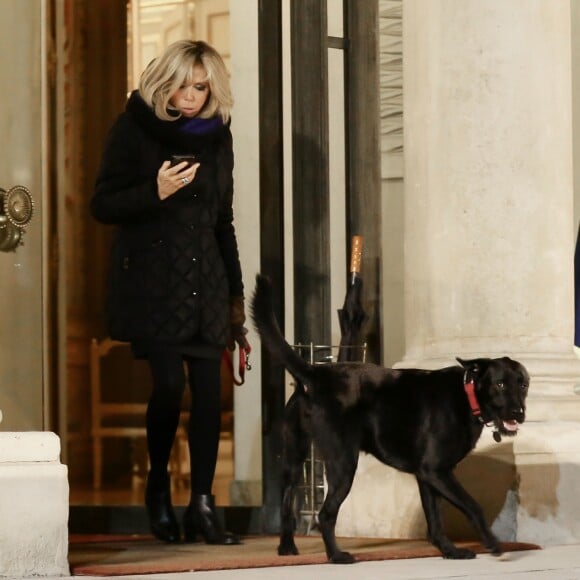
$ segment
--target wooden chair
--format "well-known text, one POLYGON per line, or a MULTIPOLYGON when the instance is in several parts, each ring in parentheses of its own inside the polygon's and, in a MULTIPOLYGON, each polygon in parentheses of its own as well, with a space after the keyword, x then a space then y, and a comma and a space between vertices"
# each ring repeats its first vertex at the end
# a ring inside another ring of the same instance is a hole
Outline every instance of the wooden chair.
MULTIPOLYGON (((124 395, 128 395, 134 385, 127 385, 126 393, 124 388, 118 388, 112 400, 107 400, 102 383, 102 370, 104 359, 115 349, 127 349, 126 363, 124 367, 132 365, 132 357, 130 353, 130 346, 126 343, 106 338, 100 341, 93 337, 90 346, 90 374, 92 427, 91 431, 93 451, 93 484, 95 490, 99 490, 102 484, 103 462, 103 439, 108 438, 126 438, 133 439, 146 437, 145 419, 147 404, 142 396, 138 401, 135 396, 124 399, 124 395)), ((183 412, 177 435, 178 440, 174 446, 170 462, 170 469, 177 483, 184 482, 183 467, 188 461, 182 455, 186 446, 181 444, 186 438, 186 428, 187 414, 183 412)), ((130 369, 122 368, 123 373, 130 377, 130 369)), ((149 392, 149 388, 143 388, 142 391, 149 392)))

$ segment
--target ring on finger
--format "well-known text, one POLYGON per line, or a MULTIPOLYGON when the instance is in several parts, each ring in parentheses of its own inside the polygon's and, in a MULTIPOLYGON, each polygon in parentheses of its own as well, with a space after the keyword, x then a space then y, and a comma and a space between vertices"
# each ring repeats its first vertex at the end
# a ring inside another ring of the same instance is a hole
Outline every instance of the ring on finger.
POLYGON ((187 177, 184 177, 181 179, 184 185, 187 185, 190 181, 191 180, 187 177))

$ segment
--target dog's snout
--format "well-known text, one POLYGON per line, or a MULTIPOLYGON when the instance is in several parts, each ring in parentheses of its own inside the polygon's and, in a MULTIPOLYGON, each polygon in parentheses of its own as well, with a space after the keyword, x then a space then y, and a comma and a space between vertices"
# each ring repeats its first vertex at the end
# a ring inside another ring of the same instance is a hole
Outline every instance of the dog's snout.
POLYGON ((512 409, 512 413, 514 417, 517 421, 521 423, 524 420, 525 416, 525 409, 522 407, 517 407, 512 409))

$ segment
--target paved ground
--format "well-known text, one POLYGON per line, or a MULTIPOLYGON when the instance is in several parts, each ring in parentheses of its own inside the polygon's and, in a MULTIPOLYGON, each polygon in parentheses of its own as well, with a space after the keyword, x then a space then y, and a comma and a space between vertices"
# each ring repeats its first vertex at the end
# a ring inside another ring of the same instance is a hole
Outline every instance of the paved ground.
MULTIPOLYGON (((516 552, 505 555, 506 560, 500 561, 488 555, 480 555, 475 560, 465 561, 452 561, 439 558, 426 558, 409 560, 366 562, 345 566, 330 565, 300 566, 239 570, 169 574, 155 574, 143 576, 116 577, 149 580, 354 580, 450 579, 467 578, 471 580, 543 580, 550 579, 567 580, 580 579, 580 545, 550 547, 540 550, 516 552)), ((91 580, 86 575, 82 580, 91 580)))

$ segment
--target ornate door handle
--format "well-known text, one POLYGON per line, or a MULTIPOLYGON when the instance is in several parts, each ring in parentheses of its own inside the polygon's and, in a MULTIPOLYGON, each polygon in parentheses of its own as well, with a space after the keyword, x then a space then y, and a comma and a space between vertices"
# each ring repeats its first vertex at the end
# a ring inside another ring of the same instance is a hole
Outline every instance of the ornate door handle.
POLYGON ((8 252, 15 251, 18 246, 23 244, 23 237, 26 227, 32 218, 34 205, 30 191, 26 187, 17 185, 6 191, 0 187, 0 251, 8 252))

